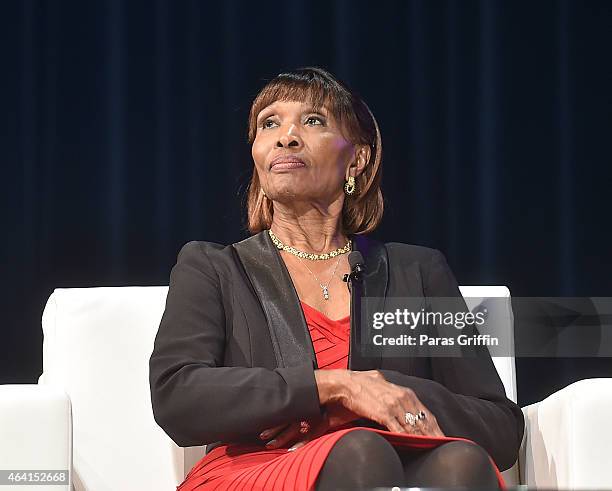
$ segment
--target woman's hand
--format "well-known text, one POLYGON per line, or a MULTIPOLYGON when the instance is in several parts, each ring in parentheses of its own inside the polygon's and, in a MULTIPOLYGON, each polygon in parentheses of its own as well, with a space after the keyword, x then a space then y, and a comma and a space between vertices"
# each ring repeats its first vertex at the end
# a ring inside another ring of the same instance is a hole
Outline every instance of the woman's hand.
POLYGON ((428 436, 445 436, 439 426, 435 417, 428 408, 423 405, 412 389, 393 384, 387 381, 380 371, 374 370, 368 371, 349 371, 348 382, 345 383, 346 390, 340 394, 340 401, 342 405, 354 413, 379 423, 394 432, 428 436), (406 420, 406 412, 417 414, 421 411, 425 412, 426 417, 417 421, 411 426, 406 420))
POLYGON ((266 444, 266 448, 279 448, 296 441, 291 450, 298 448, 313 439, 324 434, 330 429, 338 427, 360 418, 367 418, 380 424, 390 431, 417 435, 445 437, 434 415, 421 402, 411 389, 388 382, 378 370, 362 371, 330 370, 325 373, 318 372, 315 377, 319 386, 320 399, 325 402, 326 411, 322 422, 305 434, 300 433, 300 423, 283 424, 265 431, 259 436, 264 440, 273 439, 266 444), (427 416, 411 425, 406 421, 406 411, 416 415, 421 411, 427 416))
POLYGON ((341 370, 315 370, 315 378, 321 403, 339 402, 350 411, 358 415, 376 422, 394 432, 431 436, 444 436, 435 417, 421 402, 411 389, 393 384, 385 380, 381 372, 375 370, 363 371, 341 370), (407 412, 417 414, 422 410, 427 417, 416 422, 414 426, 409 424, 405 418, 407 412))
POLYGON ((261 440, 267 440, 271 439, 266 445, 267 449, 279 448, 297 441, 290 450, 293 450, 302 446, 311 440, 326 433, 330 429, 342 426, 360 417, 345 407, 338 403, 330 403, 326 405, 322 421, 316 426, 312 428, 305 434, 300 433, 301 423, 284 424, 263 431, 260 435, 261 440))

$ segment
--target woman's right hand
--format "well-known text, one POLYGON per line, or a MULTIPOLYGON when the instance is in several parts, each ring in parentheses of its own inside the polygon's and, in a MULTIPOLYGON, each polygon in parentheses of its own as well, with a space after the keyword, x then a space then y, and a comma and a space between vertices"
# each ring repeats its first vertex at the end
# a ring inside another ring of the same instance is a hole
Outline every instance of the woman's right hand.
POLYGON ((321 405, 330 402, 339 402, 350 411, 360 416, 376 422, 386 427, 393 432, 432 436, 444 436, 435 417, 429 409, 425 407, 411 389, 388 382, 379 370, 362 371, 340 370, 316 370, 315 377, 319 391, 321 405), (410 425, 405 419, 406 412, 417 414, 420 410, 425 412, 427 418, 419 420, 415 425, 410 425))

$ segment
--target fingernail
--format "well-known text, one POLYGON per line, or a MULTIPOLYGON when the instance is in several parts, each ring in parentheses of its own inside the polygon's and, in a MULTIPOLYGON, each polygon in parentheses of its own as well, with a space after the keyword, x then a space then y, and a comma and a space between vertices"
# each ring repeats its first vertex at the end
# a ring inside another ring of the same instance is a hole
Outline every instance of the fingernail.
POLYGON ((293 446, 289 448, 288 451, 290 452, 296 450, 297 447, 293 446))
POLYGON ((272 447, 277 443, 276 439, 274 439, 264 445, 267 447, 272 447))
POLYGON ((259 434, 261 440, 262 439, 266 439, 269 435, 269 431, 265 430, 259 434))

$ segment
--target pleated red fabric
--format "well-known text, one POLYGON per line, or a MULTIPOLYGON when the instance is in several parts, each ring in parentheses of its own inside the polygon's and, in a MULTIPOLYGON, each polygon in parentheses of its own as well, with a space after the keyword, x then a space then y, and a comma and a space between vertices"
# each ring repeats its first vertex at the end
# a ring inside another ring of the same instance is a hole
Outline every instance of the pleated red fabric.
MULTIPOLYGON (((359 429, 375 432, 385 437, 394 447, 418 451, 432 448, 451 441, 471 441, 466 439, 449 437, 425 437, 392 432, 365 427, 353 426, 350 423, 339 428, 335 428, 294 451, 283 448, 269 450, 257 444, 238 444, 220 445, 203 457, 190 471, 183 482, 177 487, 177 491, 232 491, 236 490, 255 491, 308 491, 313 490, 319 473, 331 449, 344 434, 359 429)), ((319 369, 347 368, 350 330, 350 316, 334 321, 307 304, 301 302, 315 351, 319 369)), ((501 488, 505 489, 504 479, 491 458, 501 488)))

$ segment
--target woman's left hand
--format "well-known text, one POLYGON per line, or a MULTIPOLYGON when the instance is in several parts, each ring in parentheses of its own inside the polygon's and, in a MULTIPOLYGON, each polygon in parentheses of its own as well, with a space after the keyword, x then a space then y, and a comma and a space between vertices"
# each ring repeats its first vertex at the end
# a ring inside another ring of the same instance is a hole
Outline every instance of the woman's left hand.
POLYGON ((271 449, 279 448, 294 442, 297 442, 288 450, 294 450, 304 445, 309 441, 318 437, 326 433, 329 429, 341 426, 360 417, 337 402, 326 405, 322 421, 316 427, 311 427, 307 434, 303 434, 299 431, 301 427, 300 422, 280 425, 263 431, 259 436, 263 440, 273 439, 266 444, 266 448, 271 449))

